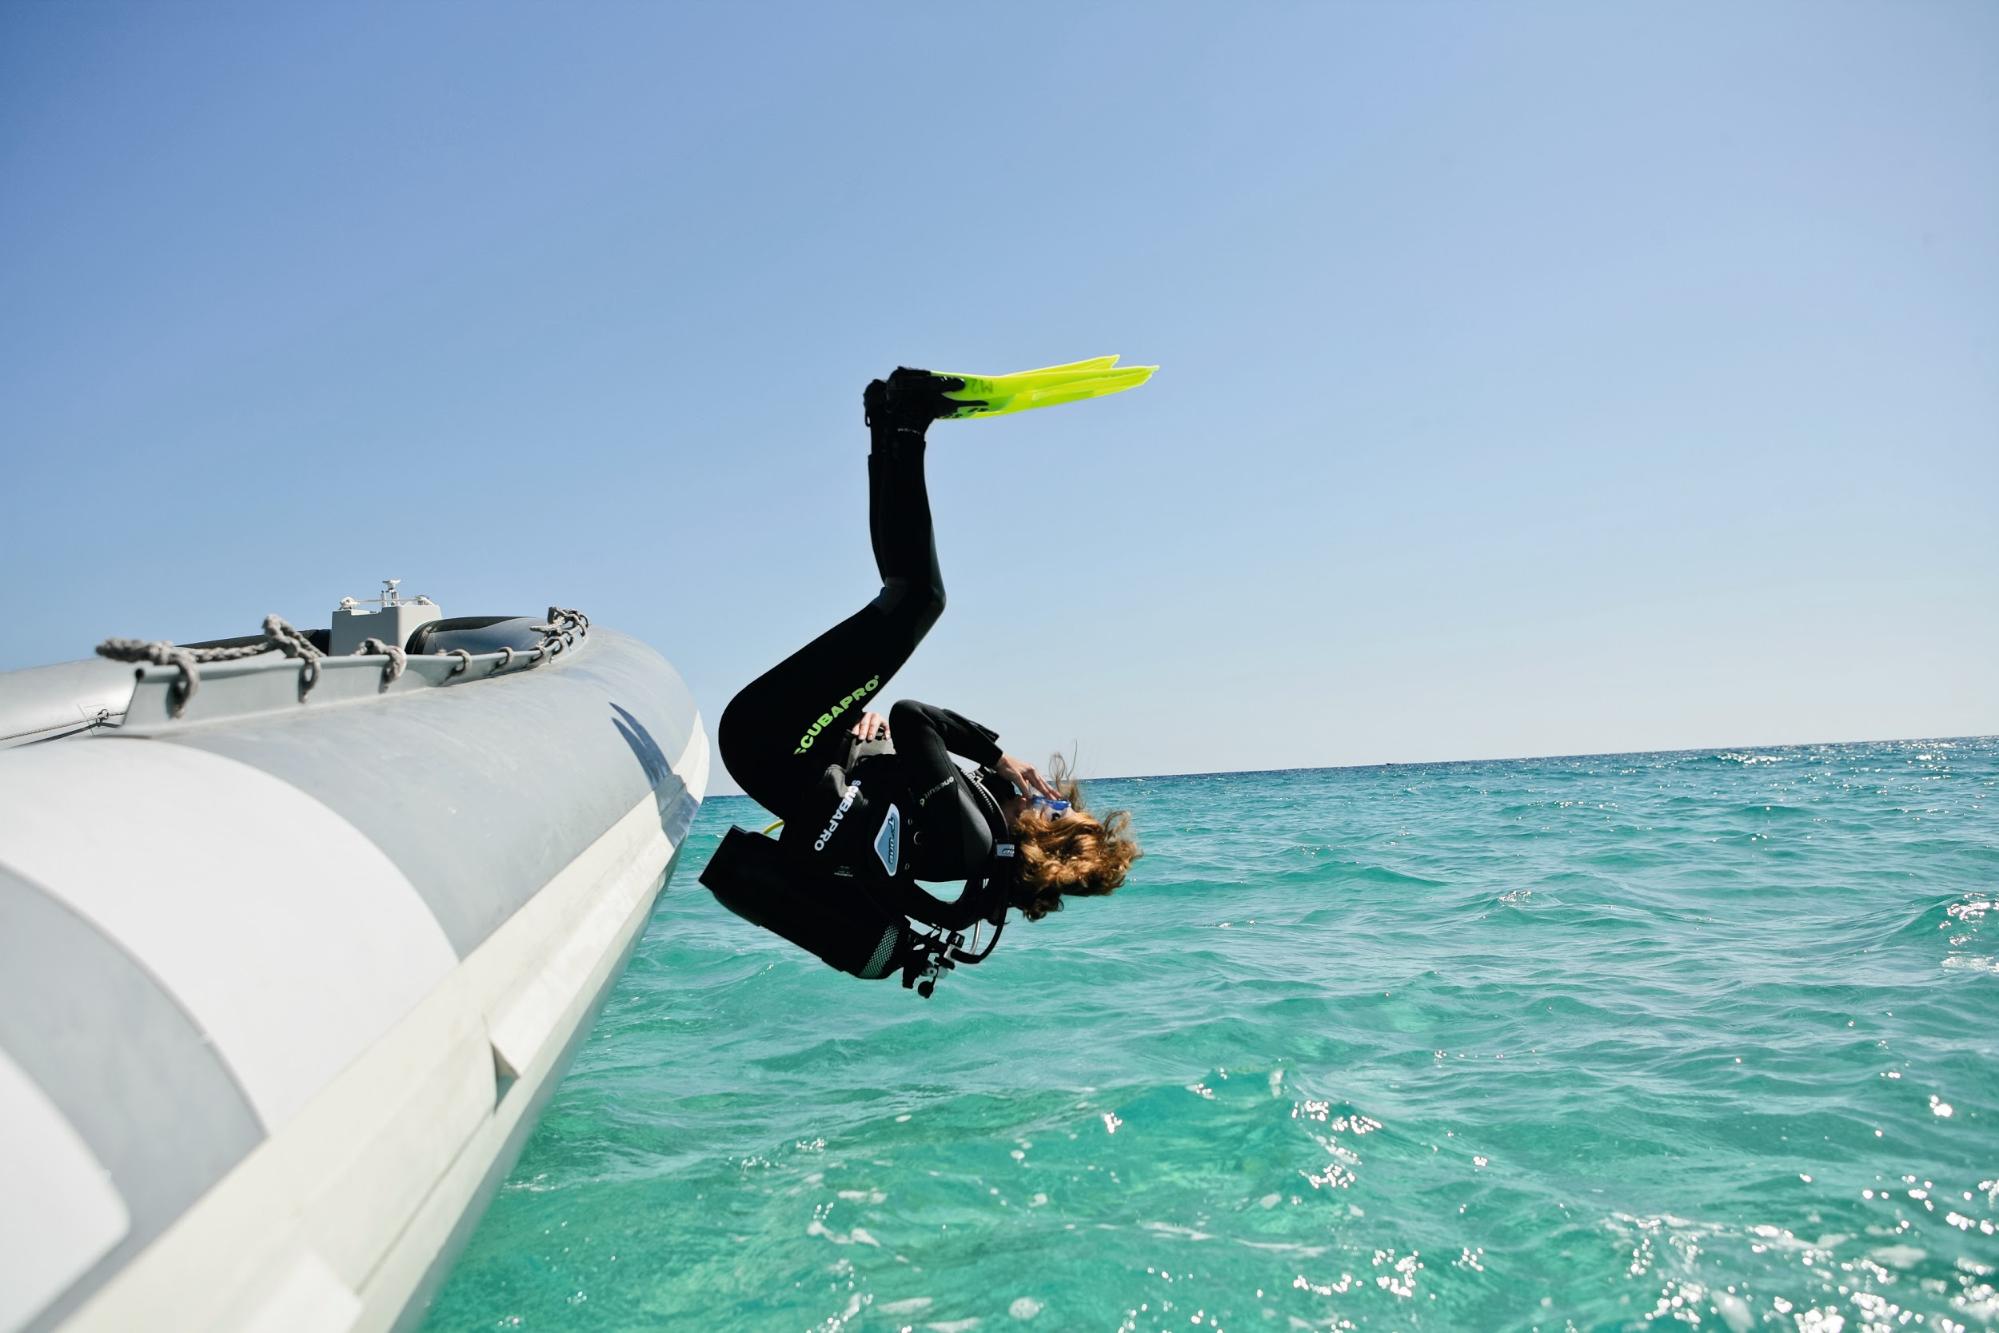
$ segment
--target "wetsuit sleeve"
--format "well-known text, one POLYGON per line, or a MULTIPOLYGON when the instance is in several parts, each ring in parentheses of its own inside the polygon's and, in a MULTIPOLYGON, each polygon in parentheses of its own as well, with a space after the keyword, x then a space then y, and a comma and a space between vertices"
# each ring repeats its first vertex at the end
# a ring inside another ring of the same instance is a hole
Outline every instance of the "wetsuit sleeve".
POLYGON ((913 757, 912 751, 934 739, 947 752, 968 758, 981 765, 994 765, 1002 756, 996 732, 951 710, 910 700, 897 701, 891 710, 890 729, 896 740, 897 753, 913 757))
POLYGON ((917 871, 920 878, 936 878, 980 862, 990 850, 990 835, 982 815, 962 790, 964 778, 951 756, 954 752, 981 763, 994 763, 1000 756, 995 733, 951 711, 903 699, 891 708, 890 728, 914 805, 914 829, 933 855, 922 859, 931 863, 917 871), (962 860, 936 860, 948 850, 957 852, 962 860))
MULTIPOLYGON (((1001 755, 994 732, 950 710, 902 700, 891 709, 890 724, 914 808, 910 812, 916 878, 930 880, 973 877, 989 862, 993 851, 992 831, 961 770, 950 758, 953 753, 989 765, 1001 755)), ((945 925, 934 915, 922 914, 922 919, 945 925)))

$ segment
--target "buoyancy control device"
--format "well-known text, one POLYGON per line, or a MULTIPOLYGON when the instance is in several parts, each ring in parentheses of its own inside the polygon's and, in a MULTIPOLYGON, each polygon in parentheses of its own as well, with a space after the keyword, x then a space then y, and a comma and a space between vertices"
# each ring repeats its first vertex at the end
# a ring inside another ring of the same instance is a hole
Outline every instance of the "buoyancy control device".
POLYGON ((960 964, 977 964, 990 955, 1004 926, 1014 876, 1015 848, 997 800, 988 788, 989 774, 983 770, 969 780, 994 837, 994 855, 985 876, 969 881, 965 891, 984 907, 969 948, 965 932, 941 929, 922 931, 870 893, 866 867, 819 870, 805 865, 775 839, 736 826, 730 829, 698 879, 722 904, 737 915, 794 943, 833 967, 858 978, 874 980, 900 974, 903 986, 929 999, 941 974, 960 964), (980 927, 990 927, 991 935, 979 946, 980 927))

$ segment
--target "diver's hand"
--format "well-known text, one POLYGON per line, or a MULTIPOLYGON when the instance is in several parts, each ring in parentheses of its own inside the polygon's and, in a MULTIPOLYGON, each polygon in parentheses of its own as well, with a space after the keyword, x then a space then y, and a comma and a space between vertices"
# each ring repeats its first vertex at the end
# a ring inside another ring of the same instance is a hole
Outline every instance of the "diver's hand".
POLYGON ((1040 795, 1052 800, 1061 800, 1059 792, 1032 767, 1012 756, 1003 754, 994 769, 997 773, 1012 783, 1020 793, 1027 796, 1040 795))
POLYGON ((888 734, 888 723, 882 715, 869 711, 864 711, 860 719, 851 727, 850 731, 864 743, 888 734))

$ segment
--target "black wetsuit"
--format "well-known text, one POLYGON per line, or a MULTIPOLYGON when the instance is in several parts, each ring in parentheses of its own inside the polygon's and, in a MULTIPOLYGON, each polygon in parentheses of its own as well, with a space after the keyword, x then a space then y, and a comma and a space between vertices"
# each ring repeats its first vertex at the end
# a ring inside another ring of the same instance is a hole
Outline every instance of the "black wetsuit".
POLYGON ((746 793, 786 822, 780 841, 806 869, 820 861, 853 863, 873 854, 887 871, 870 889, 885 906, 933 925, 962 930, 983 915, 982 903, 939 900, 911 882, 974 879, 990 864, 994 850, 993 827, 969 778, 949 757, 954 753, 986 766, 1000 759, 996 733, 950 710, 903 699, 887 711, 893 748, 859 744, 849 730, 938 619, 945 605, 924 475, 923 432, 870 419, 870 533, 883 588, 874 599, 744 687, 722 713, 717 738, 724 764, 746 793))

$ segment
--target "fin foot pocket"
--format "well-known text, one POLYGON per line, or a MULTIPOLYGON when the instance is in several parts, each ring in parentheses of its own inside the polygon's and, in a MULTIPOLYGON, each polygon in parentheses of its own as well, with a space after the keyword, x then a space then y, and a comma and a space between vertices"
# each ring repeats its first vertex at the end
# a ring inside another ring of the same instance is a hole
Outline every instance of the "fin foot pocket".
POLYGON ((920 369, 899 366, 884 380, 871 381, 864 394, 865 417, 871 426, 920 432, 931 422, 952 417, 959 405, 946 395, 964 389, 963 379, 920 369))

